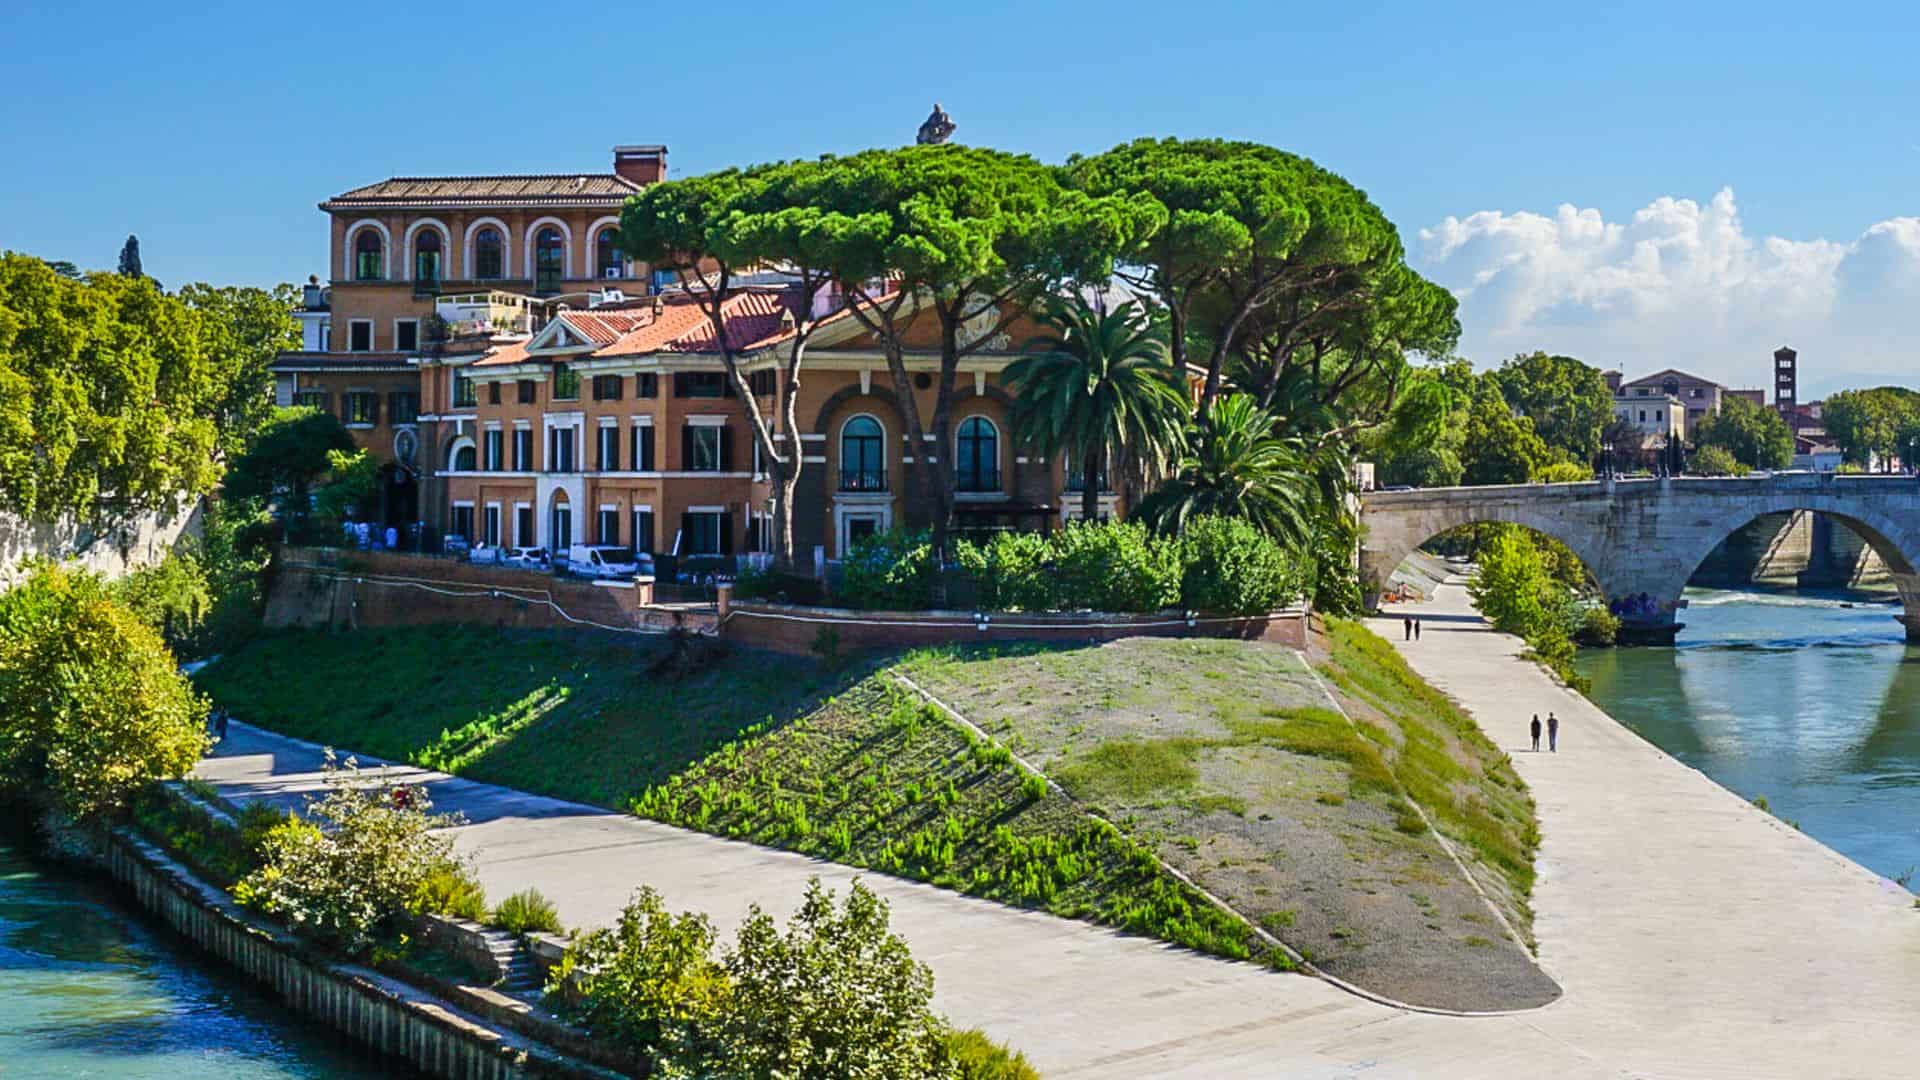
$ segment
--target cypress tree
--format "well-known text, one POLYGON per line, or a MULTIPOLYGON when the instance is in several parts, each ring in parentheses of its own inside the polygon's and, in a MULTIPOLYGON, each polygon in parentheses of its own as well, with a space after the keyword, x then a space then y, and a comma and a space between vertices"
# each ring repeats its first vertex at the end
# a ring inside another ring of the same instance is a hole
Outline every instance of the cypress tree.
POLYGON ((119 258, 118 272, 122 275, 130 277, 142 277, 143 273, 138 239, 136 235, 130 234, 122 248, 119 258))

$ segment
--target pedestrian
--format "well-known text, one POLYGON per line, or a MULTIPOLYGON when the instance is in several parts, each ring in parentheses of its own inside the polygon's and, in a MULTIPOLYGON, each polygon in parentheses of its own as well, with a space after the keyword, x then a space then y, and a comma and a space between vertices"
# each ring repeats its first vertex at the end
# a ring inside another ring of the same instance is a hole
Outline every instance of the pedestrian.
POLYGON ((1531 734, 1532 750, 1536 753, 1540 748, 1540 742, 1542 727, 1541 719, 1538 714, 1533 714, 1530 729, 1531 734))
POLYGON ((1413 636, 1413 631, 1414 621, 1410 616, 1403 619, 1404 625, 1404 632, 1405 640, 1411 641, 1413 636))
POLYGON ((215 735, 217 740, 224 740, 228 732, 229 713, 223 708, 215 708, 215 735))
POLYGON ((1416 617, 1413 621, 1413 632, 1415 641, 1420 640, 1422 628, 1420 619, 1416 617))
POLYGON ((1557 715, 1550 711, 1547 724, 1550 752, 1557 752, 1557 736, 1559 725, 1557 715))

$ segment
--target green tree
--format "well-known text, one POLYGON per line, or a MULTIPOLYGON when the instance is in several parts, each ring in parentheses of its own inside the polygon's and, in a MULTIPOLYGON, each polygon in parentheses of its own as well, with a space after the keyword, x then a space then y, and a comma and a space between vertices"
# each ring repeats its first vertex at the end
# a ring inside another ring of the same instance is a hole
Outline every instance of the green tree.
POLYGON ((1146 220, 1160 222, 1120 257, 1119 273, 1132 287, 1159 300, 1169 315, 1174 365, 1185 372, 1196 344, 1204 354, 1203 418, 1224 392, 1229 357, 1239 355, 1252 379, 1245 387, 1270 409, 1295 371, 1308 368, 1323 406, 1364 389, 1374 408, 1390 408, 1405 349, 1442 354, 1458 336, 1453 297, 1408 271, 1396 229, 1357 187, 1306 159, 1260 144, 1219 140, 1139 139, 1095 156, 1071 159, 1065 171, 1071 184, 1094 195, 1127 199, 1146 220))
POLYGON ((194 693, 156 632, 116 600, 100 578, 48 564, 38 567, 22 582, 0 596, 0 786, 85 820, 118 807, 141 786, 157 778, 183 775, 206 749, 205 702, 194 693))
POLYGON ((335 449, 327 452, 327 471, 314 498, 315 513, 330 526, 345 521, 366 519, 376 507, 379 488, 380 461, 364 449, 349 451, 335 449))
POLYGON ((1164 331, 1152 324, 1144 310, 1130 302, 1107 311, 1077 300, 1049 302, 1041 319, 1054 333, 1029 345, 1044 350, 1021 357, 1007 367, 1001 381, 1015 399, 1010 422, 1018 438, 1048 455, 1064 452, 1081 468, 1083 521, 1097 520, 1100 477, 1123 462, 1145 478, 1161 474, 1180 447, 1188 407, 1169 364, 1164 331))
POLYGON ((1483 381, 1475 393, 1467 418, 1463 447, 1464 482, 1471 485, 1517 484, 1529 482, 1536 470, 1551 461, 1550 450, 1534 431, 1531 419, 1515 416, 1505 399, 1491 381, 1483 381))
POLYGON ((1700 476, 1713 477, 1739 476, 1748 473, 1751 467, 1737 460, 1729 450, 1719 445, 1708 445, 1696 451, 1690 462, 1692 472, 1700 476))
POLYGON ((144 277, 142 266, 139 243, 136 235, 130 234, 120 252, 117 273, 130 277, 144 277))
MULTIPOLYGON (((877 150, 795 167, 785 198, 830 216, 833 227, 822 229, 812 250, 818 265, 850 290, 853 315, 876 337, 885 356, 910 445, 953 446, 952 408, 960 359, 987 346, 1052 287, 1066 281, 1103 282, 1110 277, 1115 253, 1133 248, 1157 224, 1152 207, 1140 200, 1095 197, 1062 189, 1053 171, 1024 155, 950 144, 877 150), (931 418, 923 416, 907 365, 909 328, 929 312, 934 320, 937 361, 931 418)), ((955 478, 951 454, 916 454, 909 476, 932 513, 931 540, 937 559, 946 560, 955 478)))
MULTIPOLYGON (((1783 469, 1791 465, 1794 449, 1794 438, 1791 430, 1778 412, 1744 398, 1725 397, 1718 410, 1704 417, 1694 428, 1692 434, 1695 445, 1702 450, 1716 448, 1723 450, 1735 461, 1750 468, 1783 469)), ((1694 466, 1698 472, 1700 467, 1697 453, 1694 466)))
POLYGON ((195 282, 179 288, 178 299, 197 315, 198 332, 213 393, 206 404, 215 427, 218 453, 229 462, 240 453, 274 414, 272 362, 278 353, 300 347, 299 324, 292 314, 298 302, 298 290, 285 282, 270 289, 210 285, 195 282))
POLYGON ((1612 394, 1601 371, 1574 358, 1537 352, 1517 355, 1489 375, 1515 412, 1532 420, 1535 432, 1550 449, 1558 451, 1569 461, 1585 464, 1591 462, 1600 449, 1602 431, 1612 416, 1612 394))
POLYGON ((350 434, 336 417, 315 408, 278 408, 253 441, 230 465, 225 482, 225 496, 237 500, 262 500, 277 506, 288 530, 305 520, 312 507, 312 486, 332 469, 334 452, 351 454, 357 449, 350 434))
POLYGON ((1823 420, 1828 432, 1842 448, 1848 461, 1869 468, 1877 459, 1890 470, 1894 458, 1911 451, 1911 445, 1902 445, 1902 433, 1911 428, 1920 429, 1920 393, 1900 387, 1881 387, 1837 393, 1827 399, 1823 409, 1823 420))
POLYGON ((1173 474, 1135 508, 1135 516, 1162 532, 1182 534, 1188 523, 1208 514, 1245 518, 1268 535, 1290 546, 1306 545, 1315 534, 1313 478, 1306 457, 1296 442, 1272 435, 1276 420, 1248 395, 1231 394, 1221 399, 1208 423, 1189 426, 1187 447, 1173 474))

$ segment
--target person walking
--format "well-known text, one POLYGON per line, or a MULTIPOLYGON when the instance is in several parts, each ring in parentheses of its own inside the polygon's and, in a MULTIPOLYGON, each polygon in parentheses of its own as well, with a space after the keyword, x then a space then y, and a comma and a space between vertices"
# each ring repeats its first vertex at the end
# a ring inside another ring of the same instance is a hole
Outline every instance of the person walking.
POLYGON ((1406 641, 1411 641, 1413 637, 1414 620, 1410 617, 1404 617, 1403 622, 1404 636, 1406 641))
POLYGON ((1416 617, 1413 621, 1413 635, 1415 641, 1420 641, 1421 633, 1422 628, 1420 619, 1416 617))
POLYGON ((1536 753, 1540 748, 1540 742, 1542 727, 1541 719, 1538 714, 1533 714, 1530 727, 1532 750, 1536 753))
POLYGON ((1559 725, 1557 715, 1550 711, 1547 722, 1547 727, 1550 752, 1557 752, 1557 736, 1559 725))

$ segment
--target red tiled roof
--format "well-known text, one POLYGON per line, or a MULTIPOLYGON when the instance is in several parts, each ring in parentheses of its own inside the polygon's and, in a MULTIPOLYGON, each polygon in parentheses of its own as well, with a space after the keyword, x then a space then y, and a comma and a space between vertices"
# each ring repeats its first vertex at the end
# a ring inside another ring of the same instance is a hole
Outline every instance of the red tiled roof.
POLYGON ((641 185, 614 174, 531 174, 517 175, 392 178, 346 191, 320 204, 324 210, 357 208, 382 209, 444 207, 596 205, 619 205, 641 185))
POLYGON ((528 360, 527 341, 523 340, 498 346, 469 366, 474 367, 501 366, 523 363, 528 360))

